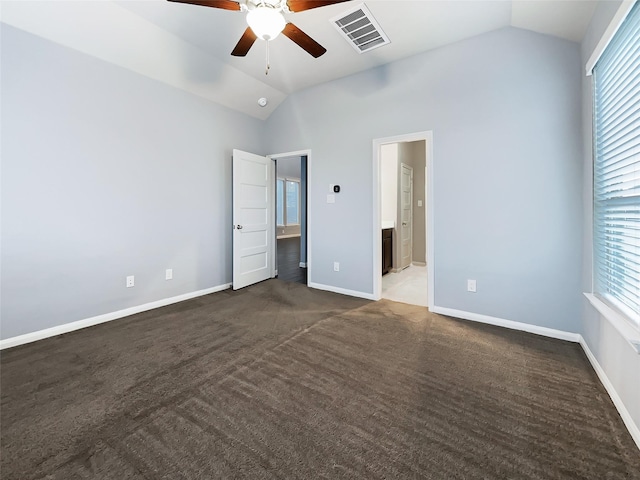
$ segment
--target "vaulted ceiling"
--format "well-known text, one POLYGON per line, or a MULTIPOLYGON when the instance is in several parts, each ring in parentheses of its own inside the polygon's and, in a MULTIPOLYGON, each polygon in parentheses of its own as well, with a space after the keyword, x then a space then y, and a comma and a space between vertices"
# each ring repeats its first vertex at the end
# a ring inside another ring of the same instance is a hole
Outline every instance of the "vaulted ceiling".
POLYGON ((157 0, 125 0, 94 2, 57 1, 3 1, 0 13, 2 22, 183 89, 258 118, 265 119, 290 93, 507 26, 513 26, 578 42, 582 39, 595 7, 596 1, 568 0, 366 0, 365 4, 391 41, 388 45, 360 54, 340 35, 330 20, 362 2, 352 1, 296 13, 289 13, 285 16, 327 49, 324 55, 315 59, 283 35, 270 42, 270 72, 265 76, 265 42, 258 40, 244 58, 229 55, 246 27, 245 13, 157 0), (266 107, 259 106, 257 100, 264 96, 269 102, 266 107))

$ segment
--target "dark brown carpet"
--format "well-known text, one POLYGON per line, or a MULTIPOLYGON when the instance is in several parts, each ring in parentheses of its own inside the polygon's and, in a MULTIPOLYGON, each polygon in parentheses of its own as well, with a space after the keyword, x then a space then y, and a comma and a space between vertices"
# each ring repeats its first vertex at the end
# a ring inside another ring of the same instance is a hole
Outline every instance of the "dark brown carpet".
POLYGON ((3 479, 296 479, 334 478, 513 479, 640 479, 640 454, 578 344, 432 315, 426 309, 387 301, 371 302, 310 289, 302 285, 271 280, 237 292, 222 292, 1 352, 1 475, 3 479))

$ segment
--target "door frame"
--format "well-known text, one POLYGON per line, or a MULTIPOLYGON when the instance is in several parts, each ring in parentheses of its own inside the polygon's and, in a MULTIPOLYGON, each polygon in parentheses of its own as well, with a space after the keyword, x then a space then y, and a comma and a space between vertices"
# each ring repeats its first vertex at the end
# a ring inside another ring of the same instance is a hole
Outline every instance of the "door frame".
POLYGON ((425 184, 426 192, 425 224, 426 228, 426 257, 428 281, 427 294, 427 304, 429 309, 433 309, 434 303, 435 264, 434 251, 434 223, 434 187, 433 130, 373 139, 373 230, 372 234, 373 242, 373 294, 374 300, 380 300, 382 296, 382 267, 381 263, 382 253, 381 214, 381 146, 387 144, 421 141, 425 141, 426 167, 426 180, 425 184))
MULTIPOLYGON (((311 217, 311 212, 308 192, 311 184, 312 160, 312 154, 311 149, 306 149, 289 152, 265 155, 271 160, 276 161, 280 158, 295 156, 307 156, 306 177, 307 192, 305 192, 306 198, 306 251, 307 285, 310 285, 312 276, 312 264, 311 251, 312 239, 310 233, 311 217)), ((276 264, 277 260, 276 255, 275 226, 275 215, 273 219, 274 226, 272 248, 272 272, 276 273, 276 264)), ((275 211, 275 199, 276 193, 274 188, 273 194, 271 200, 273 203, 274 213, 275 211)))

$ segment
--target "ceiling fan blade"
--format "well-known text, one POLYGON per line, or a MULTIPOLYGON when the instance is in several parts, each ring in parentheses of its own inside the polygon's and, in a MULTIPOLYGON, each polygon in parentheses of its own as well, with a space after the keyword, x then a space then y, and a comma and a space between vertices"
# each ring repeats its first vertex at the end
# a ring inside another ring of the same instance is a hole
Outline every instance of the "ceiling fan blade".
POLYGON ((297 27, 291 23, 287 23, 282 33, 289 38, 312 56, 318 58, 326 52, 326 49, 297 27))
POLYGON ((247 28, 232 52, 231 51, 231 55, 236 56, 246 56, 246 55, 254 43, 256 41, 257 37, 249 26, 247 28))
POLYGON ((298 12, 330 5, 345 2, 350 0, 287 0, 287 6, 291 12, 298 12))
POLYGON ((168 0, 172 2, 190 4, 203 6, 222 9, 228 10, 239 11, 241 10, 240 4, 234 1, 230 0, 168 0))

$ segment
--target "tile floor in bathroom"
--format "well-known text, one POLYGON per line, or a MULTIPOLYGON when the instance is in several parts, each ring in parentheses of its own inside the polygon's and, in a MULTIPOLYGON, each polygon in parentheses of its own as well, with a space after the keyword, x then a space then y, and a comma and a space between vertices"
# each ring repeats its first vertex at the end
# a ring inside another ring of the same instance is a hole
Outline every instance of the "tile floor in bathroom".
POLYGON ((427 270, 426 266, 421 266, 412 265, 397 273, 390 272, 382 277, 382 298, 415 305, 427 306, 427 270))

